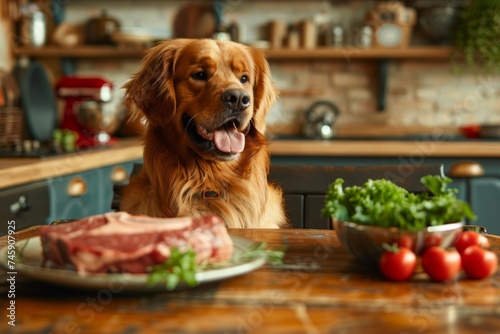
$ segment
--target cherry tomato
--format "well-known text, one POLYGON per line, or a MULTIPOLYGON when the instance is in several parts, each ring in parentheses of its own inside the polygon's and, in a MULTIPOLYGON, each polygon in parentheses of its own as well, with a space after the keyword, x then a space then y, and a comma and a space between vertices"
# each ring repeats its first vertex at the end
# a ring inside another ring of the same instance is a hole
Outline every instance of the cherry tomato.
POLYGON ((472 125, 469 125, 461 127, 461 132, 468 138, 479 138, 480 136, 480 125, 474 124, 470 124, 472 125))
POLYGON ((461 268, 461 261, 460 254, 455 250, 447 250, 436 246, 432 246, 426 250, 422 256, 422 266, 424 270, 429 276, 432 279, 439 282, 451 280, 458 274, 461 268))
POLYGON ((417 261, 416 255, 409 249, 404 247, 395 247, 390 250, 385 250, 382 254, 379 261, 379 266, 380 270, 385 277, 391 280, 396 281, 401 281, 408 280, 414 273, 417 261))
POLYGON ((478 245, 473 245, 466 248, 462 255, 462 264, 463 268, 467 275, 471 278, 478 279, 482 279, 492 275, 497 270, 498 264, 498 259, 495 253, 485 249, 478 245))
POLYGON ((397 245, 400 247, 408 248, 408 249, 412 250, 414 245, 414 242, 411 236, 407 235, 402 235, 398 240, 397 245))
POLYGON ((489 248, 490 244, 486 236, 476 232, 468 231, 463 231, 459 236, 456 242, 455 247, 461 255, 469 246, 473 245, 477 245, 484 248, 489 248))
POLYGON ((442 236, 439 234, 429 234, 425 236, 424 241, 423 249, 425 250, 431 247, 436 246, 440 246, 442 242, 442 236))

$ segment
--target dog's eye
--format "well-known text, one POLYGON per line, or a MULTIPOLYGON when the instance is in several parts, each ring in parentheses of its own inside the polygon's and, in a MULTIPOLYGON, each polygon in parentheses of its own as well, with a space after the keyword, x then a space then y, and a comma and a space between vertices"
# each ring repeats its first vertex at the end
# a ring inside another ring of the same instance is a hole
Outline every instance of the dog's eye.
POLYGON ((240 82, 244 84, 245 83, 247 83, 249 79, 247 75, 243 75, 240 79, 240 82))
POLYGON ((202 81, 206 81, 208 79, 208 75, 207 73, 203 71, 199 71, 192 75, 192 78, 196 80, 202 81))

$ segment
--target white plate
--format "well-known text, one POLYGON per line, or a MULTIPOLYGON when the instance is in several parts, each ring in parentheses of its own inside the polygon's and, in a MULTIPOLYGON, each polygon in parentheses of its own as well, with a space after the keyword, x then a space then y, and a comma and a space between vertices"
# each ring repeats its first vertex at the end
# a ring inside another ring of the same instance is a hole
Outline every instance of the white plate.
MULTIPOLYGON (((72 270, 46 268, 42 267, 43 258, 40 238, 39 236, 20 241, 16 243, 16 248, 17 258, 15 261, 15 270, 17 274, 29 277, 34 279, 66 286, 89 289, 108 289, 112 292, 116 292, 129 291, 129 292, 166 291, 165 285, 160 283, 151 287, 147 282, 148 278, 148 274, 79 274, 72 270)), ((231 236, 234 245, 234 249, 232 259, 215 269, 209 269, 200 271, 196 274, 196 278, 199 284, 225 279, 248 273, 262 266, 265 262, 264 258, 258 258, 246 261, 235 261, 249 247, 255 243, 248 239, 236 236, 231 236)), ((0 264, 8 269, 7 246, 0 250, 0 264)), ((8 272, 13 270, 6 269, 8 272)))

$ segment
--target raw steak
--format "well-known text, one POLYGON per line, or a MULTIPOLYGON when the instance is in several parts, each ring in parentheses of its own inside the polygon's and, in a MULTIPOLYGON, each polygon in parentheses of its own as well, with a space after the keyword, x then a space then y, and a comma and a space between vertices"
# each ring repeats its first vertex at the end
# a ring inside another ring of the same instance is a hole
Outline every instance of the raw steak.
POLYGON ((112 272, 145 273, 148 267, 162 263, 170 256, 170 249, 176 247, 183 251, 190 249, 196 251, 196 261, 222 262, 230 258, 233 250, 233 244, 221 219, 214 215, 196 218, 189 217, 177 218, 155 218, 143 216, 133 216, 123 212, 113 212, 100 215, 91 216, 71 223, 40 227, 40 234, 43 250, 44 265, 54 267, 70 267, 81 273, 101 273, 112 272))

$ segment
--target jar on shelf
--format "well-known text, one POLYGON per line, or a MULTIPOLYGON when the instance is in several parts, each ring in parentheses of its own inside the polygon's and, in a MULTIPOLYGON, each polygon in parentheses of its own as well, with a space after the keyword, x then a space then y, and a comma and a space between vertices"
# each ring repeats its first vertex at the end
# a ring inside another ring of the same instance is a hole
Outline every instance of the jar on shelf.
POLYGON ((212 35, 212 39, 217 40, 229 41, 231 40, 231 36, 228 30, 227 26, 221 23, 222 24, 217 25, 215 32, 212 35))
POLYGON ((373 40, 373 30, 371 26, 367 25, 359 27, 358 26, 355 30, 354 35, 354 44, 356 47, 363 48, 368 48, 372 46, 373 40))
POLYGON ((19 24, 19 44, 26 46, 40 47, 45 45, 47 36, 47 20, 45 15, 38 5, 34 3, 28 3, 20 8, 21 19, 19 24))
POLYGON ((236 20, 231 20, 230 24, 228 25, 227 30, 230 36, 230 40, 236 42, 240 42, 240 31, 238 23, 237 24, 236 20))
POLYGON ((341 26, 333 24, 329 27, 329 29, 327 35, 326 46, 339 47, 343 46, 344 44, 344 30, 341 26))

